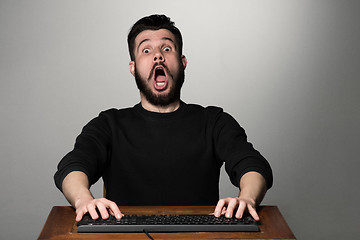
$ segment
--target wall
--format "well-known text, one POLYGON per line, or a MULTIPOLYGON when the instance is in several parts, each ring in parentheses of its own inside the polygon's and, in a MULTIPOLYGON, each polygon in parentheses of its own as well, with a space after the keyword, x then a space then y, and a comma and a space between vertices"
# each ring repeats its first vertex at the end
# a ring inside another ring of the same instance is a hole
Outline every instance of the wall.
MULTIPOLYGON (((0 108, 1 116, 0 137, 0 239, 36 239, 53 205, 67 205, 66 200, 55 187, 52 178, 59 160, 72 148, 75 138, 85 124, 102 110, 113 107, 119 108, 132 106, 139 101, 137 89, 128 68, 129 57, 127 52, 126 35, 131 25, 141 17, 154 13, 164 13, 170 16, 182 31, 184 39, 184 54, 189 58, 182 98, 187 102, 221 106, 235 117, 246 130, 250 141, 267 157, 274 170, 274 186, 268 193, 263 204, 277 205, 298 239, 353 239, 360 234, 357 217, 360 213, 357 170, 359 166, 359 102, 360 78, 359 62, 360 54, 359 1, 276 0, 272 1, 195 1, 191 0, 173 1, 63 1, 31 0, 16 1, 0 0, 0 108)), ((230 185, 226 175, 221 177, 221 196, 234 196, 238 191, 230 185)), ((95 195, 101 196, 101 182, 93 188, 95 195)))

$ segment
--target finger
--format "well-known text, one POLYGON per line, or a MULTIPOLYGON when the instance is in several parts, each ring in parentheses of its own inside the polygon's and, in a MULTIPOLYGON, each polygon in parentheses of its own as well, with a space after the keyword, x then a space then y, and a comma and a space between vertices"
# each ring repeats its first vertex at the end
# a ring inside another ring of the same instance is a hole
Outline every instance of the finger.
POLYGON ((239 219, 242 218, 244 212, 246 208, 246 204, 247 205, 245 201, 241 200, 240 200, 238 209, 236 213, 235 217, 239 219))
POLYGON ((123 215, 117 205, 118 204, 113 203, 115 202, 109 201, 109 209, 111 213, 115 218, 120 219, 121 219, 121 218, 123 215))
POLYGON ((107 219, 109 216, 109 214, 106 206, 100 201, 97 203, 97 207, 99 211, 102 218, 103 219, 107 219))
POLYGON ((81 221, 82 218, 85 213, 87 212, 86 209, 85 210, 77 211, 76 219, 74 219, 78 222, 81 221))
POLYGON ((92 219, 98 219, 99 217, 98 212, 97 214, 96 208, 94 204, 88 204, 88 211, 92 219))
POLYGON ((215 217, 219 217, 222 213, 223 208, 226 203, 227 202, 223 199, 220 199, 218 202, 216 207, 214 211, 214 215, 215 217))
POLYGON ((255 221, 259 221, 260 219, 258 215, 256 210, 252 205, 248 204, 248 211, 252 217, 253 217, 255 221))
POLYGON ((235 198, 231 198, 228 204, 225 216, 227 217, 225 218, 231 218, 233 215, 233 213, 238 204, 238 200, 235 198))
POLYGON ((221 210, 221 215, 225 215, 226 211, 226 207, 223 207, 222 212, 221 210))

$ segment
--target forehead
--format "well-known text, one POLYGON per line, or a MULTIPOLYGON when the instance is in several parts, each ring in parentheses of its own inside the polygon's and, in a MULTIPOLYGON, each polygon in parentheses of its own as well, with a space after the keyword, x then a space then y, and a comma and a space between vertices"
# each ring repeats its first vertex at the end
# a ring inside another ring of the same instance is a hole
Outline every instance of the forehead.
POLYGON ((175 45, 175 37, 169 30, 165 29, 161 29, 157 30, 146 30, 138 34, 135 39, 135 46, 138 48, 142 43, 147 42, 166 41, 172 41, 175 45))

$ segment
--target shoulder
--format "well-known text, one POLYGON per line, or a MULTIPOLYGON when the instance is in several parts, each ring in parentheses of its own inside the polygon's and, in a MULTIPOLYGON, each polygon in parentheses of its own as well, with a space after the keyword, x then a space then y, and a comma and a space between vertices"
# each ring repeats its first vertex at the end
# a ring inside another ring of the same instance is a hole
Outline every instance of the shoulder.
POLYGON ((202 112, 200 113, 211 115, 215 115, 223 113, 223 109, 221 107, 215 106, 207 106, 205 107, 198 104, 187 104, 187 107, 188 111, 195 112, 202 112))
POLYGON ((192 116, 192 118, 196 118, 195 117, 199 118, 213 126, 221 125, 226 124, 235 120, 232 116, 224 111, 223 108, 216 106, 206 106, 206 107, 196 104, 187 104, 187 116, 192 116))
POLYGON ((202 112, 202 115, 207 119, 213 122, 214 124, 219 125, 227 124, 236 125, 240 125, 237 121, 232 115, 225 111, 221 107, 217 106, 208 106, 204 107, 200 105, 196 104, 188 104, 189 108, 193 110, 193 111, 202 112))
POLYGON ((121 121, 123 121, 129 118, 133 115, 133 107, 127 107, 129 108, 125 108, 119 109, 113 108, 101 111, 101 112, 88 123, 91 125, 112 125, 120 120, 121 121))
POLYGON ((134 110, 136 106, 132 107, 122 108, 120 109, 112 108, 105 110, 101 112, 100 112, 98 117, 102 117, 111 119, 112 118, 116 118, 130 116, 134 114, 134 110))

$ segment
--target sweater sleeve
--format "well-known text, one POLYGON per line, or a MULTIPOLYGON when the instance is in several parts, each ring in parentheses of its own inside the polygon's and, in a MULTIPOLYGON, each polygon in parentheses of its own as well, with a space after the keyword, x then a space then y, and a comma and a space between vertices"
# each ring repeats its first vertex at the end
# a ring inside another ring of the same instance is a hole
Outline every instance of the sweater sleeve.
POLYGON ((246 173, 251 171, 255 171, 261 174, 265 178, 268 190, 272 186, 273 180, 272 170, 267 160, 255 149, 251 143, 247 141, 247 136, 244 130, 233 117, 226 113, 221 111, 216 117, 214 131, 214 140, 216 152, 219 159, 225 162, 225 169, 228 174, 233 185, 239 187, 241 177, 246 173))
POLYGON ((62 191, 62 183, 65 177, 72 171, 83 171, 88 177, 90 185, 94 184, 102 175, 109 157, 109 153, 111 150, 111 133, 107 119, 104 113, 100 113, 100 115, 92 120, 83 128, 81 134, 77 137, 73 150, 63 157, 63 159, 58 163, 57 171, 54 176, 55 184, 60 191, 62 191))

